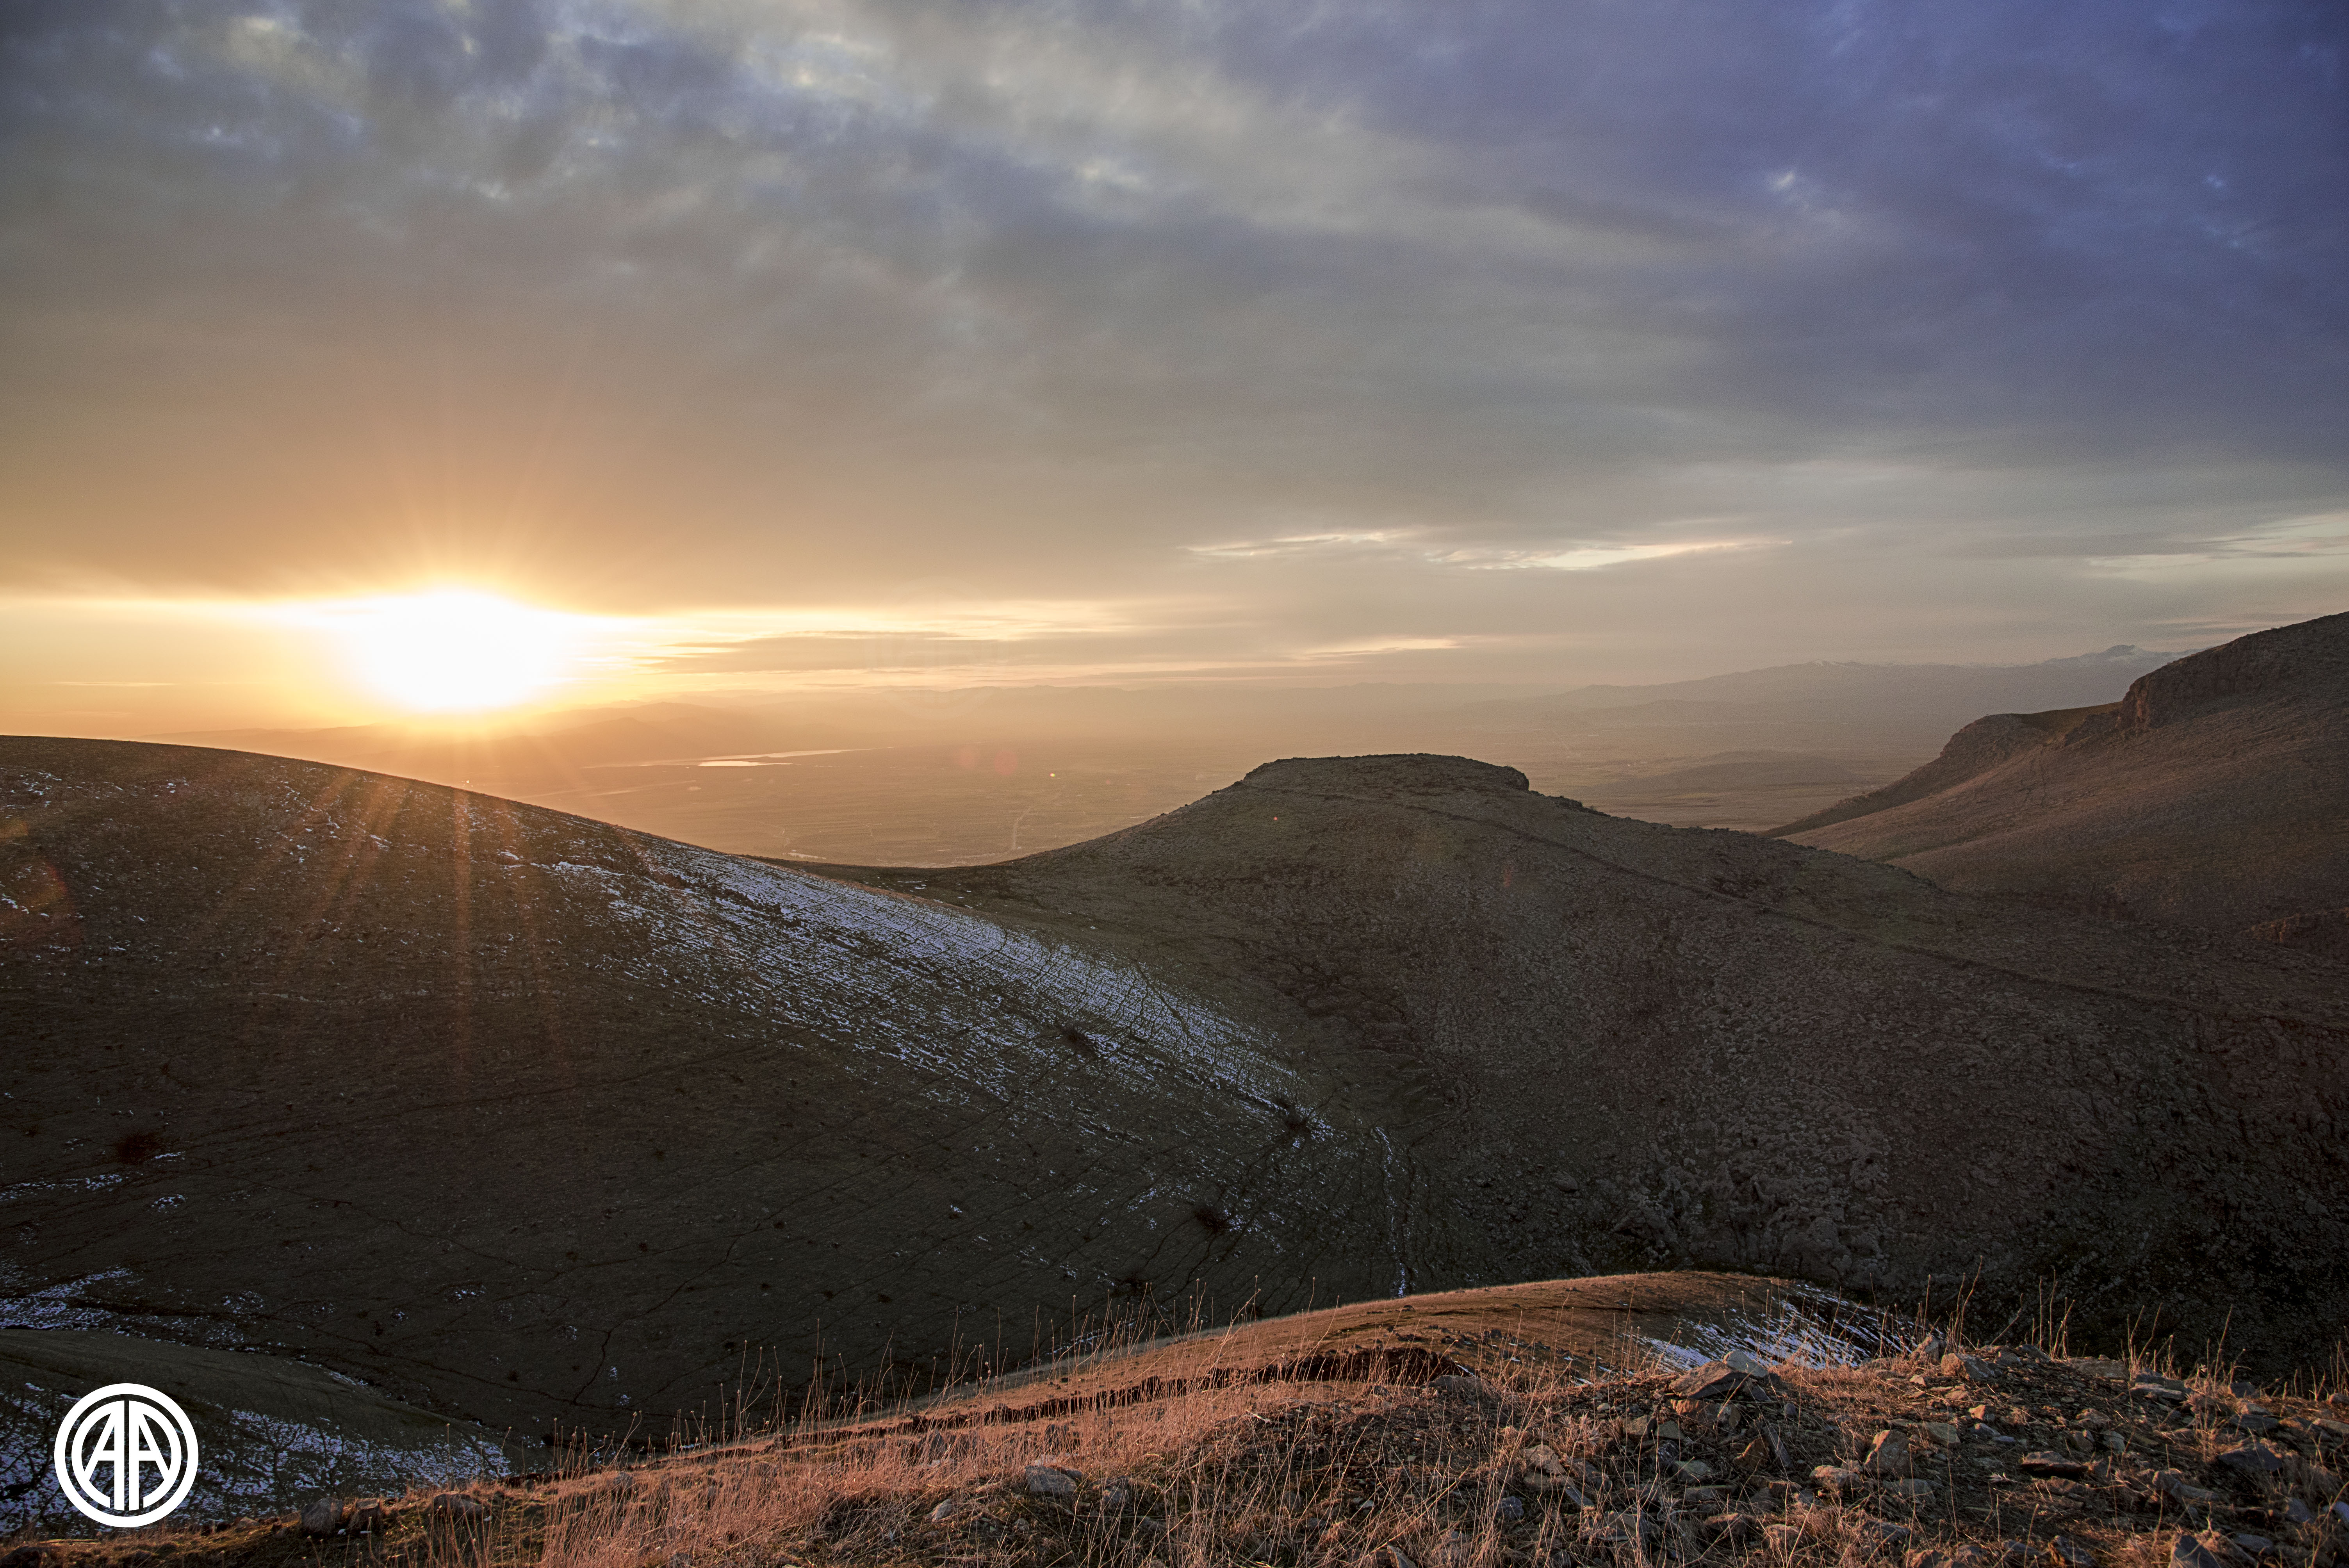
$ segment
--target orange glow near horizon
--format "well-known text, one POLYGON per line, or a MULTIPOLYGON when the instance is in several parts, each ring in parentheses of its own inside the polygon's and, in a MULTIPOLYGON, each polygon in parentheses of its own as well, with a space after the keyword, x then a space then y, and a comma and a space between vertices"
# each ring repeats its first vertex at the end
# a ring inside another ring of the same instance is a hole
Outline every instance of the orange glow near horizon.
POLYGON ((568 677, 581 642, 581 618, 524 605, 494 594, 467 589, 448 589, 354 602, 338 609, 331 623, 356 675, 369 690, 409 712, 422 714, 480 713, 515 707, 542 696, 568 677))

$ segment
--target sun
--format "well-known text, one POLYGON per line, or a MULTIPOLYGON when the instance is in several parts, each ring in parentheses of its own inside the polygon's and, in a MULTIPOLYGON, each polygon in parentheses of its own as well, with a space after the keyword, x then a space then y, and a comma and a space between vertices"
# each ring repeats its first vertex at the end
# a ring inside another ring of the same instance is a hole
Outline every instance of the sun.
POLYGON ((381 696, 411 711, 429 713, 474 712, 513 706, 541 694, 564 677, 572 655, 576 617, 534 608, 479 591, 451 589, 363 601, 352 605, 338 628, 358 677, 381 696))

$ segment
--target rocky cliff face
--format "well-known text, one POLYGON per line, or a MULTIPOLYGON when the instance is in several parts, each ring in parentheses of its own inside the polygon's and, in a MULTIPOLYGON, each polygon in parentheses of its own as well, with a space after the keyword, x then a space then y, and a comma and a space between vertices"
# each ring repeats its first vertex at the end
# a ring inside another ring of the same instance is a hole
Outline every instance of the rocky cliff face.
POLYGON ((1775 836, 1903 867, 1952 889, 2014 895, 2056 906, 2294 943, 2308 935, 2322 949, 2323 914, 2349 904, 2349 614, 2258 634, 2180 660, 2137 679, 2122 701, 2105 710, 2021 717, 2045 728, 2042 746, 2002 717, 1980 722, 1973 757, 1959 760, 1963 731, 1944 758, 1886 790, 1776 830, 1775 836), (1996 757, 2001 736, 2013 750, 1996 757))
POLYGON ((2336 706, 2349 701, 2349 612, 2249 635, 2178 660, 2136 680, 2106 722, 2082 729, 2077 739, 2090 743, 2109 735, 2136 735, 2189 719, 2208 706, 2230 698, 2251 696, 2263 701, 2297 696, 2336 706))
POLYGON ((2086 721, 2113 711, 2113 704, 2029 714, 1994 714, 1973 721, 1957 731, 1934 760, 1887 786, 1846 799, 1828 809, 1772 830, 1767 837, 1786 837, 1885 810, 1950 789, 2019 757, 2063 741, 2086 721))

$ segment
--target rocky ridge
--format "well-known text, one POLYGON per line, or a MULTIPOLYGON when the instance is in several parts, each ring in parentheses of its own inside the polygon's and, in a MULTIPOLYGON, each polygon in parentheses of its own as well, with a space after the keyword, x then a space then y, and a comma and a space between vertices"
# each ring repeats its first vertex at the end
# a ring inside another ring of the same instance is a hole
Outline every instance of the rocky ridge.
POLYGON ((2259 633, 2178 660, 2138 677, 2118 702, 2103 707, 1986 717, 1959 732, 1940 758, 1892 785, 1774 830, 1774 836, 1901 867, 1953 890, 2000 894, 2085 913, 2176 923, 2336 954, 2336 919, 2349 899, 2349 613, 2259 633))

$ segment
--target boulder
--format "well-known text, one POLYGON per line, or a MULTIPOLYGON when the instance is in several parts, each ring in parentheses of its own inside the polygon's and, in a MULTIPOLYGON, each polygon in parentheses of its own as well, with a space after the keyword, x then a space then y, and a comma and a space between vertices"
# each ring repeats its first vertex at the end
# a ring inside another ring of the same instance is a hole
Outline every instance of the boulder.
POLYGON ((1883 1477, 1906 1477, 1913 1471, 1913 1460, 1906 1434, 1892 1430, 1878 1432, 1873 1441, 1869 1452, 1860 1468, 1871 1474, 1883 1477))
POLYGON ((1040 1498, 1072 1502, 1078 1494, 1080 1473, 1064 1468, 1042 1464, 1030 1464, 1025 1470, 1025 1487, 1030 1495, 1040 1498))
POLYGON ((323 1497, 316 1500, 303 1509, 299 1516, 300 1528, 305 1535, 318 1538, 330 1537, 342 1527, 346 1507, 341 1500, 334 1497, 323 1497))
POLYGON ((2192 1534, 2180 1533, 2173 1542, 2170 1554, 2171 1568, 2229 1568, 2222 1558, 2192 1534))
POLYGON ((2212 1461, 2215 1465, 2234 1474, 2256 1480, 2282 1470, 2284 1460, 2276 1451, 2257 1441, 2219 1453, 2212 1461))

